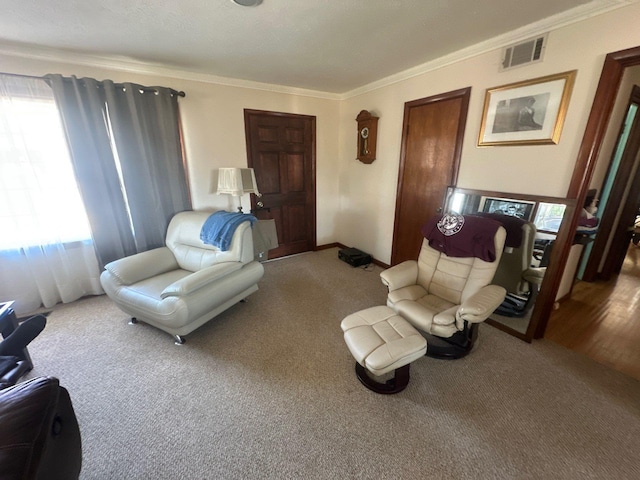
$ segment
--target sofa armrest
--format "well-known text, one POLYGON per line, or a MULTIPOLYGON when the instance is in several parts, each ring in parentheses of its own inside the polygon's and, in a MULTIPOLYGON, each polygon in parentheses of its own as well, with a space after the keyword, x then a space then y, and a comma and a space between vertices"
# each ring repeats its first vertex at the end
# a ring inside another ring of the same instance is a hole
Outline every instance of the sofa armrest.
POLYGON ((241 269, 245 265, 240 262, 224 262, 203 269, 186 276, 169 285, 162 291, 161 296, 162 299, 172 296, 183 296, 188 295, 207 285, 217 281, 230 274, 241 269))
POLYGON ((381 272, 380 276, 383 284, 387 286, 390 292, 407 286, 416 284, 418 275, 418 263, 414 260, 408 260, 381 272))
POLYGON ((170 271, 178 269, 179 266, 172 252, 166 247, 159 248, 136 254, 111 262, 105 265, 105 270, 109 271, 117 280, 120 284, 127 285, 131 285, 145 279, 170 271))
POLYGON ((479 323, 487 319, 500 305, 504 300, 507 291, 502 287, 495 285, 489 285, 484 287, 461 304, 456 313, 456 319, 459 321, 466 321, 472 323, 479 323))

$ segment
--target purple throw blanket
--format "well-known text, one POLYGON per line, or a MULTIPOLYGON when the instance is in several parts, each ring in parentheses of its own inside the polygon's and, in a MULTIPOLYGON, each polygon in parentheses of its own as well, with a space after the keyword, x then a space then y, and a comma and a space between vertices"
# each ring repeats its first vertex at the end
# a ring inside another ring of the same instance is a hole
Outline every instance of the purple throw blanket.
POLYGON ((488 262, 495 262, 496 256, 494 237, 501 224, 493 219, 470 215, 445 214, 433 217, 422 227, 421 231, 431 247, 451 257, 476 257, 488 262))

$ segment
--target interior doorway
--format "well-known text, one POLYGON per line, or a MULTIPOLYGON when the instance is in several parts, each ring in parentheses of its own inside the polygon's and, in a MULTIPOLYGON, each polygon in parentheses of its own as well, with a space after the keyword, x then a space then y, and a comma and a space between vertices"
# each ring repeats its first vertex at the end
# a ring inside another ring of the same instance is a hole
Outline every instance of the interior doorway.
POLYGON ((471 88, 463 89, 405 103, 399 177, 391 260, 392 265, 417 258, 423 238, 420 230, 427 220, 439 212, 444 205, 447 187, 456 184, 471 88))
POLYGON ((597 278, 607 280, 620 272, 627 252, 632 233, 629 228, 634 224, 638 208, 638 197, 640 193, 640 171, 638 167, 638 154, 640 150, 640 87, 633 85, 620 126, 610 125, 610 129, 618 128, 617 141, 609 160, 608 170, 600 190, 600 198, 601 220, 598 233, 592 246, 587 251, 588 258, 581 279, 585 281, 593 281, 597 278))
MULTIPOLYGON (((603 363, 616 367, 610 363, 614 357, 638 366, 639 362, 634 356, 638 351, 637 345, 640 338, 640 332, 633 333, 638 313, 636 298, 640 278, 637 264, 640 260, 634 245, 629 245, 627 250, 633 257, 626 255, 621 273, 607 281, 599 280, 593 283, 579 282, 574 288, 571 299, 554 315, 548 314, 539 325, 540 335, 583 353, 603 363), (605 358, 596 359, 597 352, 604 352, 605 358), (564 335, 565 339, 572 338, 571 342, 565 343, 559 338, 564 335), (559 333, 558 321, 566 333, 559 333), (630 261, 632 269, 626 271, 630 261), (581 293, 583 302, 579 300, 581 293)), ((568 198, 576 198, 579 206, 584 204, 596 164, 597 157, 605 137, 616 99, 625 71, 631 67, 640 65, 640 46, 629 49, 607 54, 578 157, 568 194, 568 198)), ((579 211, 575 211, 569 226, 570 231, 575 231, 579 217, 579 211)), ((565 259, 568 252, 562 252, 565 259)), ((634 377, 633 373, 624 372, 634 377)))
POLYGON ((269 259, 310 251, 316 249, 316 163, 315 158, 316 118, 312 116, 252 110, 245 109, 245 132, 249 167, 254 168, 257 182, 262 197, 258 198, 252 195, 252 211, 258 219, 273 219, 275 222, 279 246, 269 251, 269 259))
MULTIPOLYGON (((582 206, 585 202, 600 150, 605 137, 619 88, 626 68, 640 65, 640 46, 607 54, 605 60, 597 89, 575 165, 573 174, 567 194, 567 199, 575 199, 577 205, 582 206)), ((540 307, 537 312, 539 319, 534 338, 541 338, 545 336, 547 327, 554 305, 554 297, 560 283, 563 270, 569 256, 571 245, 570 237, 576 230, 580 217, 581 209, 576 208, 570 214, 570 220, 562 224, 561 232, 563 241, 559 243, 559 248, 553 252, 552 261, 555 268, 551 280, 545 291, 544 284, 540 296, 540 307)))

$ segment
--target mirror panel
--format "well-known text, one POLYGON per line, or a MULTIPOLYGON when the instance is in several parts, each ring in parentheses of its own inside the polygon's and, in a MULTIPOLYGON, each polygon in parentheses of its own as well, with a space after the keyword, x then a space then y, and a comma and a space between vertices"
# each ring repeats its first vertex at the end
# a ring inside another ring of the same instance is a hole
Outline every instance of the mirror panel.
POLYGON ((530 236, 524 235, 520 247, 506 247, 494 282, 506 288, 508 292, 506 301, 486 322, 526 341, 532 341, 535 328, 531 321, 536 304, 537 295, 546 277, 546 272, 554 243, 568 211, 567 207, 570 201, 560 198, 474 190, 449 187, 444 204, 446 212, 465 215, 480 214, 496 214, 520 218, 531 225, 522 231, 529 232, 530 236))

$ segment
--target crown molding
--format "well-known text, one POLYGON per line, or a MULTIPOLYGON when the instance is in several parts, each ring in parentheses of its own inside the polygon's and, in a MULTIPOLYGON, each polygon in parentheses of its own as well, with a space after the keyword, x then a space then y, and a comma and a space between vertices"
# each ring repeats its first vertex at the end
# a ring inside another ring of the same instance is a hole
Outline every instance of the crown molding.
POLYGON ((525 26, 444 56, 437 59, 394 74, 344 93, 340 96, 340 100, 345 100, 415 77, 464 60, 505 47, 514 43, 594 17, 622 7, 637 3, 639 0, 601 0, 603 1, 583 5, 559 14, 525 26))
POLYGON ((178 69, 164 65, 138 61, 125 57, 79 53, 70 51, 30 45, 5 43, 0 42, 0 54, 10 56, 98 68, 141 74, 162 76, 181 80, 196 81, 213 84, 293 95, 333 100, 340 100, 340 94, 314 90, 220 76, 198 72, 178 69))

